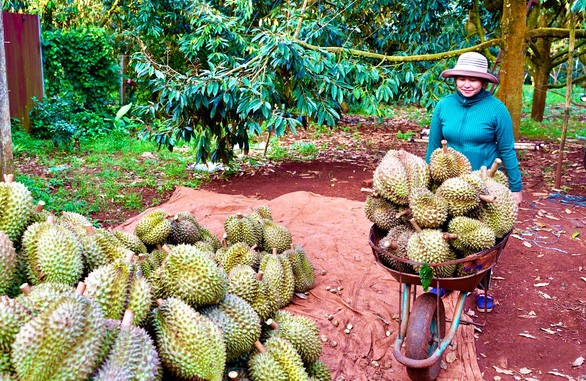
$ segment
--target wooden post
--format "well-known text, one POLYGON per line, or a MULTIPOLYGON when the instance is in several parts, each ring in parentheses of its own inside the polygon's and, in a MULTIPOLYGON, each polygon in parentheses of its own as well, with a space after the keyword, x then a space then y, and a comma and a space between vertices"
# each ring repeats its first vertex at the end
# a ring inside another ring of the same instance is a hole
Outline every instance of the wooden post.
POLYGON ((574 13, 570 10, 568 10, 569 14, 569 28, 570 30, 569 39, 567 73, 566 88, 566 96, 564 114, 562 129, 562 133, 560 141, 557 165, 555 175, 555 188, 560 189, 561 185, 562 167, 566 137, 569 120, 570 107, 571 103, 572 86, 573 64, 573 55, 575 47, 576 17, 574 13))

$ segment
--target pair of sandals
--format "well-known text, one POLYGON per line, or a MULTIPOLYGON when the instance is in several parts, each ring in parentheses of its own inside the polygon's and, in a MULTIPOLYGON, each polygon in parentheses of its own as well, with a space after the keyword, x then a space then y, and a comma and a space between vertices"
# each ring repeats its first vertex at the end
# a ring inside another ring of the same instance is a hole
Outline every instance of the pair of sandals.
MULTIPOLYGON (((494 297, 490 295, 487 295, 483 293, 479 293, 475 295, 476 309, 480 312, 491 312, 494 307, 494 297)), ((442 298, 450 294, 453 290, 448 290, 441 288, 431 288, 429 292, 431 293, 438 294, 442 298)))

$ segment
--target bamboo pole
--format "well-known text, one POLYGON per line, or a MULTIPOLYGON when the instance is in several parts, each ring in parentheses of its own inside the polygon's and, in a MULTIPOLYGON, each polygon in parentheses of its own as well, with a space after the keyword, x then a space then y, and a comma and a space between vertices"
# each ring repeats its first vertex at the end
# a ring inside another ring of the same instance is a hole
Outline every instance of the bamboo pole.
POLYGON ((562 133, 560 141, 558 158, 555 175, 555 188, 560 189, 561 185, 562 170, 563 158, 568 125, 571 102, 572 86, 573 64, 573 54, 575 46, 575 22, 576 18, 574 13, 569 10, 570 13, 569 18, 569 27, 570 31, 568 53, 567 75, 566 84, 566 97, 563 122, 562 127, 562 133))

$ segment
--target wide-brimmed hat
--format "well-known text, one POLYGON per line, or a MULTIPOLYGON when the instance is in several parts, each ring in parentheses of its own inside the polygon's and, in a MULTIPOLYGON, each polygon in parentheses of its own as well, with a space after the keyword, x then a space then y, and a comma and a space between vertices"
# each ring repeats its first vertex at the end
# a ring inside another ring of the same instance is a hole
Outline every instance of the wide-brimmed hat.
POLYGON ((488 62, 485 56, 476 52, 467 52, 460 55, 454 68, 442 72, 441 75, 444 78, 449 78, 459 76, 464 76, 480 78, 496 84, 499 82, 496 77, 488 72, 488 62))

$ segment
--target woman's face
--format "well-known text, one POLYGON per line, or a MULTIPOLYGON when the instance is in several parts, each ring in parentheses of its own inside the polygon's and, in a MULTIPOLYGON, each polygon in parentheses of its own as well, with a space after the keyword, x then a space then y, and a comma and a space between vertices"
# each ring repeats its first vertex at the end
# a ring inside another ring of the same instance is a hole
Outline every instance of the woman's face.
POLYGON ((478 78, 462 76, 456 76, 456 84, 457 88, 464 97, 471 97, 479 93, 483 86, 484 81, 478 78))

